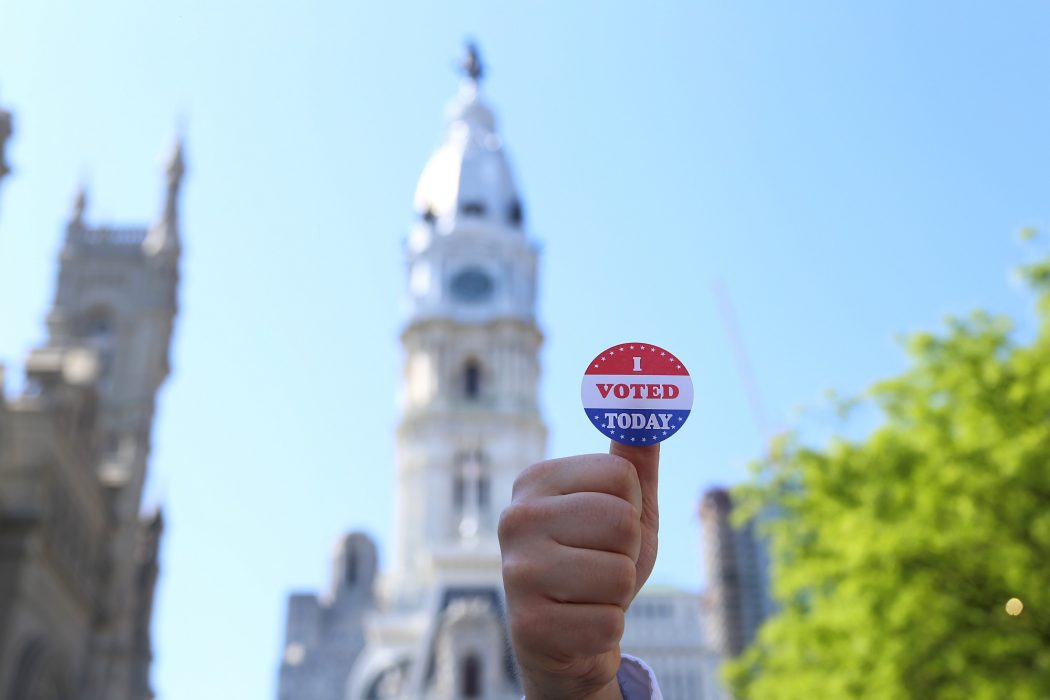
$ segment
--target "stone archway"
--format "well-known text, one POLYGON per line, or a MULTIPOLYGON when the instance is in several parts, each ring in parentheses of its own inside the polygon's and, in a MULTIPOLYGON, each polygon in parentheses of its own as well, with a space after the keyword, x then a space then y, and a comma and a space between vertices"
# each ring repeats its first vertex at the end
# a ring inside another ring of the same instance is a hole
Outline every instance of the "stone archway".
POLYGON ((71 687, 65 665, 43 640, 34 639, 23 645, 16 664, 13 679, 4 700, 69 700, 71 687))

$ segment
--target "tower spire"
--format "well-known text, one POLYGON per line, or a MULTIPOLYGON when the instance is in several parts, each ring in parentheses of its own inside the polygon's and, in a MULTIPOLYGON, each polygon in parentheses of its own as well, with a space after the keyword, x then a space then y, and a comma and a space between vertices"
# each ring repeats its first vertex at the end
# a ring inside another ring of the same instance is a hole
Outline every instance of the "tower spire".
POLYGON ((183 137, 180 132, 176 137, 174 145, 165 167, 165 201, 161 218, 151 229, 143 244, 147 253, 152 255, 162 252, 176 253, 179 249, 178 222, 178 199, 185 170, 183 151, 183 137))
POLYGON ((84 221, 84 216, 88 202, 87 186, 82 180, 77 189, 74 198, 70 215, 70 225, 83 225, 84 221))
POLYGON ((185 166, 183 154, 183 138, 181 132, 176 138, 174 146, 166 167, 166 193, 164 215, 165 220, 175 225, 177 218, 177 211, 178 197, 183 177, 185 173, 185 166))

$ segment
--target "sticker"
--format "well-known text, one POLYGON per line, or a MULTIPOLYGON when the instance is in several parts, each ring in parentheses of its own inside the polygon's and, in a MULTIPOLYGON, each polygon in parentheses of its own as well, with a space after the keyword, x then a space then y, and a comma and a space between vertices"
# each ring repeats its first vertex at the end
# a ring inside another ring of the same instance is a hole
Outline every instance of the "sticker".
POLYGON ((581 391, 582 403, 589 419, 596 428, 612 439, 625 444, 651 444, 663 441, 677 432, 689 415, 693 400, 692 382, 688 372, 678 358, 658 346, 642 343, 627 343, 609 348, 593 359, 584 374, 581 391))

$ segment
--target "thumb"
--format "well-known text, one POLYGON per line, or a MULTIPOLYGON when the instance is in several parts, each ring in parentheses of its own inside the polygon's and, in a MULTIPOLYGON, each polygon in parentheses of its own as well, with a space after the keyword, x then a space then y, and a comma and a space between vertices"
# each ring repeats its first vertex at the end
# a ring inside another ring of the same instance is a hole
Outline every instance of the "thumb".
POLYGON ((633 464, 638 476, 642 494, 642 512, 641 516, 642 536, 642 544, 637 565, 636 593, 648 579, 655 563, 657 551, 659 523, 658 478, 660 455, 660 443, 643 446, 626 445, 612 440, 609 453, 627 460, 633 464))
POLYGON ((638 475, 644 500, 651 495, 655 506, 658 481, 660 447, 659 443, 643 446, 628 445, 612 440, 610 446, 609 453, 627 460, 634 465, 638 475))

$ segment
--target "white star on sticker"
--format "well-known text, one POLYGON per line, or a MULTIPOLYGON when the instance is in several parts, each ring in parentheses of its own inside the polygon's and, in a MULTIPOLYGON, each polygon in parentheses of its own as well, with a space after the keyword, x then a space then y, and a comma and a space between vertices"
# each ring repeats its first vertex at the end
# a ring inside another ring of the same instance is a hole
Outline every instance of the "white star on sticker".
POLYGON ((636 440, 634 439, 636 438, 632 437, 629 439, 633 442, 636 440))
POLYGON ((666 353, 664 352, 662 352, 660 353, 661 357, 667 356, 666 355, 666 353))
POLYGON ((663 435, 667 435, 667 431, 666 430, 662 432, 663 435))
POLYGON ((597 364, 594 365, 595 368, 599 368, 599 365, 597 364))

